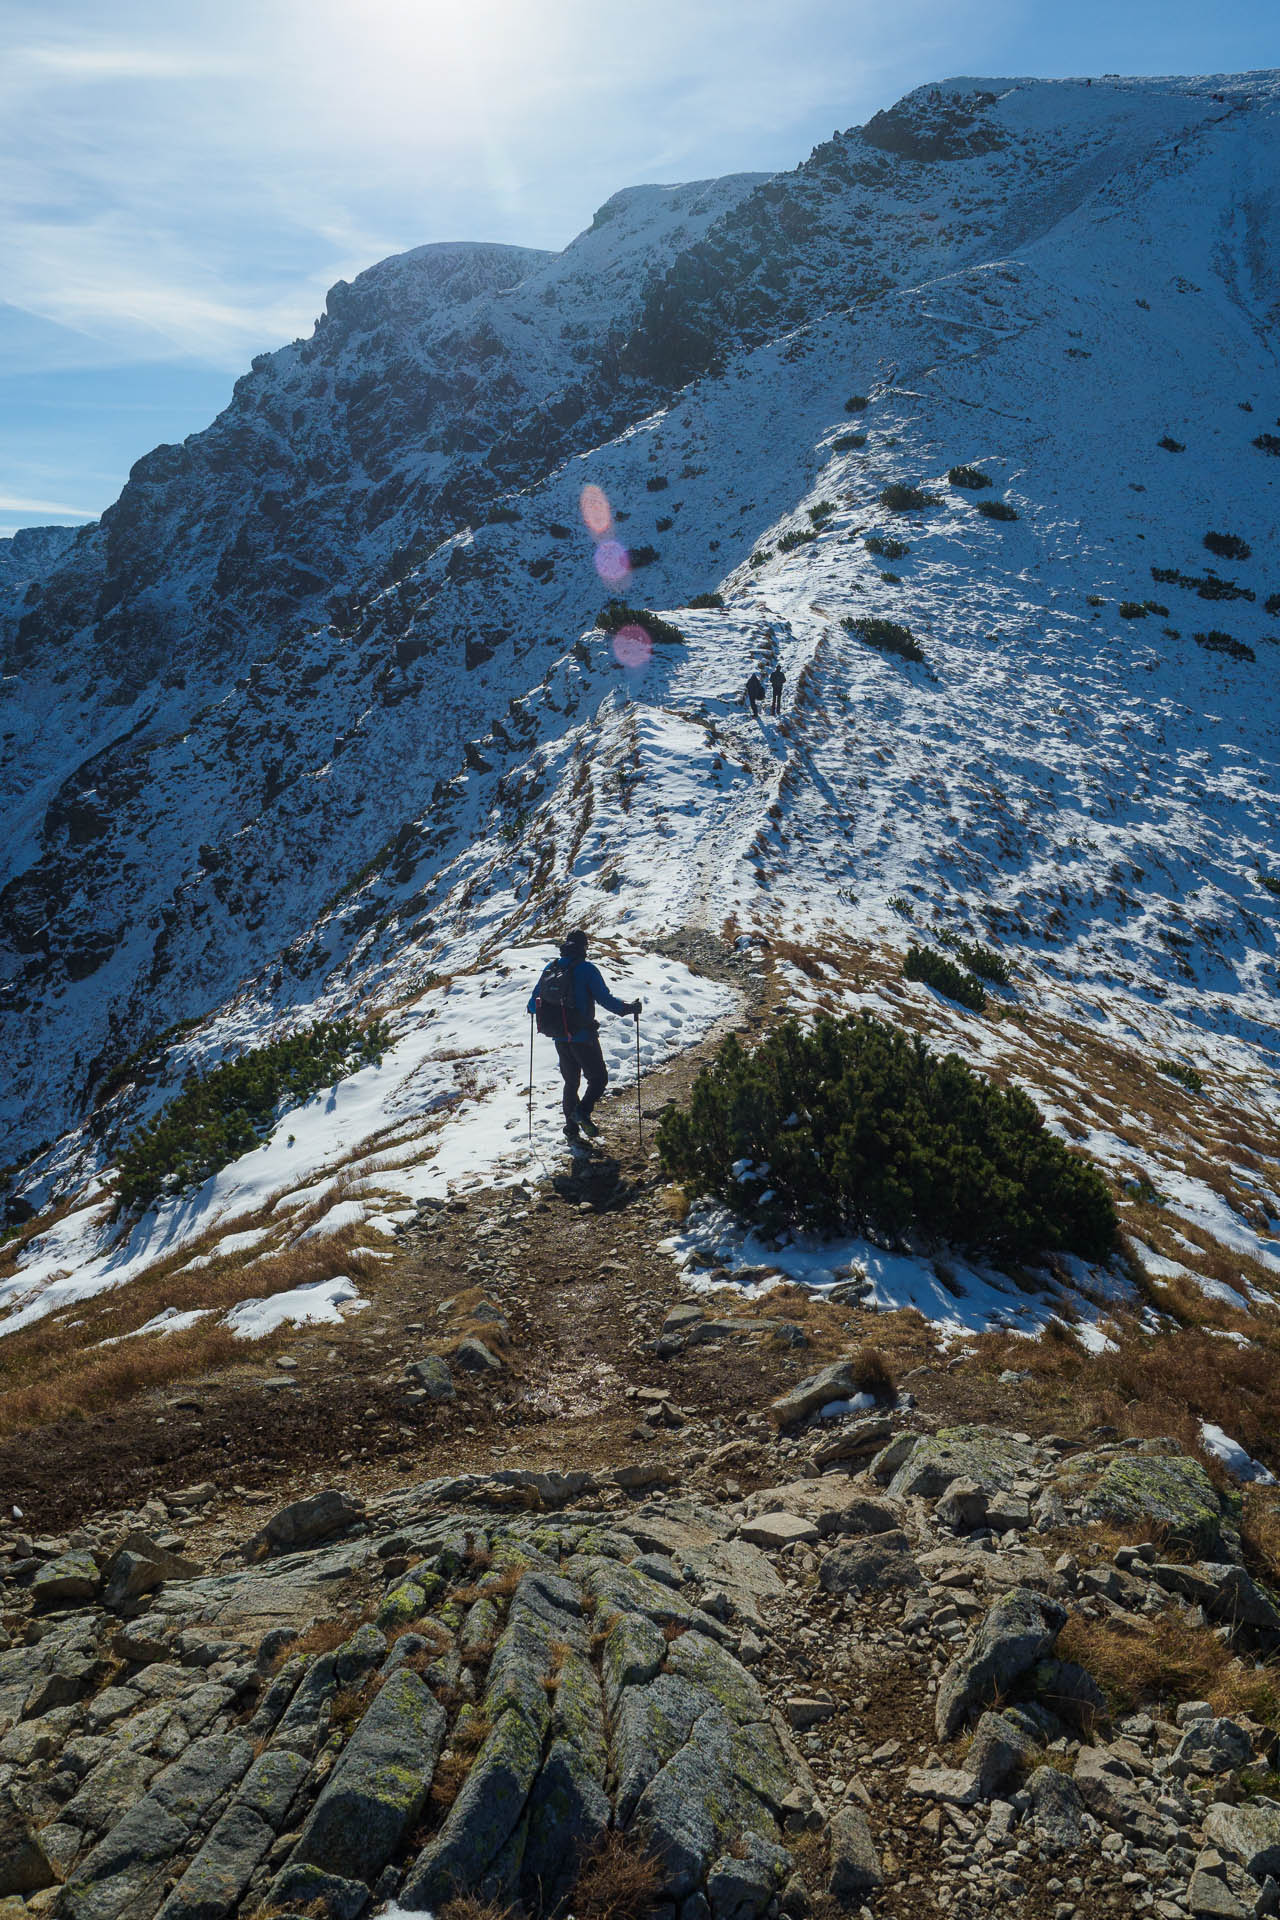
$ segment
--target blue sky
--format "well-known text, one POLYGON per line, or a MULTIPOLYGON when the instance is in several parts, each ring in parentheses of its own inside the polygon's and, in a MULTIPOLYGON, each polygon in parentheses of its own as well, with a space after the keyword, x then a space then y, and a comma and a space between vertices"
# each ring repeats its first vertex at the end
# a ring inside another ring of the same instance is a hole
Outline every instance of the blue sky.
POLYGON ((118 0, 0 1, 0 261, 0 536, 26 524, 94 517, 116 494, 136 457, 208 423, 253 355, 309 331, 328 286, 391 252, 436 239, 472 238, 562 247, 612 192, 633 183, 792 167, 833 130, 858 123, 914 86, 953 75, 1228 72, 1280 64, 1280 5, 1271 0, 906 0, 560 0, 118 0))

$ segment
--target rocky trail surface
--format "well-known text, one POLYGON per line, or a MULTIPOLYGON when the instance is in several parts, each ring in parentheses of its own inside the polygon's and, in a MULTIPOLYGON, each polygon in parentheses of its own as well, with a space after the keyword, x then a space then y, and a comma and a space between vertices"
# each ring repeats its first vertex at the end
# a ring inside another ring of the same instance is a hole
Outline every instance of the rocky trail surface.
MULTIPOLYGON (((858 1275, 819 1302, 797 1290, 691 1292, 660 1244, 672 1226, 648 1160, 622 1145, 579 1168, 417 1215, 369 1318, 309 1332, 195 1388, 5 1447, 5 1476, 28 1504, 0 1541, 0 1915, 82 1920, 216 1920, 445 1911, 460 1895, 524 1914, 660 1914, 671 1920, 1018 1915, 1033 1920, 1269 1914, 1280 1892, 1280 1819, 1270 1685, 1280 1614, 1241 1541, 1238 1506, 1175 1441, 1088 1428, 1013 1377, 953 1365, 918 1315, 881 1314, 873 1326, 899 1380, 859 1399, 870 1326, 858 1275), (1171 1650, 1148 1707, 1125 1706, 1123 1671, 1171 1650)), ((615 1106, 606 1138, 626 1138, 615 1106)))

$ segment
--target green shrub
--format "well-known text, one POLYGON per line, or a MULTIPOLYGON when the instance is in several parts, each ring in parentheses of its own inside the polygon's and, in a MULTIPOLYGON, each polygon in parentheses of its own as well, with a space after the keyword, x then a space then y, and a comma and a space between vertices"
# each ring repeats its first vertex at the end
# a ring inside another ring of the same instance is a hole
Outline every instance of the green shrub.
POLYGON ((948 481, 954 487, 964 489, 977 490, 993 485, 991 478, 982 470, 972 466, 961 465, 950 468, 948 472, 948 481))
POLYGON ((1205 548, 1220 557, 1240 561, 1247 560, 1251 555, 1251 547, 1239 536, 1212 531, 1205 533, 1202 543, 1205 548))
POLYGON ((981 500, 976 503, 978 512, 989 519, 1004 522, 1016 521, 1019 517, 1017 510, 1006 502, 998 500, 981 500))
POLYGON ((656 475, 648 478, 645 483, 647 492, 655 493, 666 490, 669 486, 669 479, 664 476, 656 475))
POLYGON ((1205 1083, 1202 1075, 1193 1067, 1182 1062, 1162 1059, 1157 1062, 1159 1071, 1180 1084, 1188 1091, 1197 1095, 1203 1092, 1205 1083))
POLYGON ((815 525, 819 526, 826 522, 836 511, 835 502, 824 500, 807 510, 810 521, 815 525))
POLYGON ((1265 431, 1255 438, 1252 444, 1261 451, 1273 456, 1280 456, 1280 436, 1265 431))
POLYGON ((490 511, 487 517, 487 524, 503 524, 518 523, 521 517, 519 512, 514 508, 503 506, 497 506, 490 511))
POLYGON ((1148 599, 1142 603, 1145 611, 1149 614, 1153 614, 1162 618, 1168 618, 1170 610, 1167 606, 1152 599, 1148 599))
POLYGON ((1256 870, 1256 876, 1260 885, 1272 895, 1280 898, 1280 877, 1274 876, 1263 871, 1260 866, 1256 870))
POLYGON ((1264 604, 1266 613, 1272 617, 1280 616, 1280 592, 1268 596, 1264 604))
POLYGON ((875 616, 845 616, 841 622, 845 629, 879 651, 893 654, 909 661, 922 662, 925 657, 909 627, 875 616))
POLYGON ((964 1248, 1022 1261, 1059 1248, 1100 1260, 1114 1249, 1117 1227, 1113 1205, 1098 1170, 1051 1135, 1030 1099, 1021 1090, 996 1088, 951 1053, 943 1057, 868 1014, 837 1022, 824 1018, 809 1032, 787 1020, 750 1056, 732 1035, 695 1081, 687 1111, 668 1111, 658 1129, 662 1167, 694 1193, 710 1192, 768 1228, 791 1226, 830 1232, 852 1229, 887 1234, 922 1233, 964 1248))
POLYGON ((892 560, 901 558, 910 552, 909 544, 893 537, 874 534, 864 539, 864 545, 869 553, 892 560))
POLYGON ((941 954, 913 943, 908 949, 902 968, 903 978, 928 984, 947 997, 974 1011, 982 1011, 986 1004, 985 990, 979 981, 941 954))
POLYGON ((853 395, 844 402, 844 411, 849 414, 857 413, 865 410, 869 404, 868 397, 863 395, 853 395))
POLYGON ((879 503, 890 511, 917 511, 939 504, 938 498, 919 488, 893 481, 884 487, 879 496, 879 503))
POLYGON ((831 451, 839 453, 860 449, 867 444, 867 434, 860 432, 856 432, 837 436, 831 443, 831 451))
POLYGON ((559 539, 567 539, 571 537, 571 528, 561 523, 550 523, 547 530, 550 536, 559 539))
POLYGON ((652 564, 658 560, 660 553, 651 545, 643 544, 628 550, 628 556, 630 564, 633 569, 641 568, 652 564))
POLYGON ((1012 984, 1012 968, 999 952, 974 942, 969 942, 949 931, 941 931, 936 936, 941 943, 960 956, 971 973, 981 979, 1004 985, 1012 984))
POLYGON ((816 531, 796 529, 789 531, 780 537, 777 544, 777 551, 785 553, 816 540, 818 536, 816 531))
POLYGON ((668 515, 658 516, 655 522, 655 530, 660 533, 665 532, 670 530, 674 524, 674 520, 672 516, 668 515))
POLYGON ((1256 659, 1254 651, 1248 644, 1240 641, 1220 630, 1211 630, 1206 633, 1195 633, 1193 637, 1197 645, 1207 651, 1224 654, 1230 657, 1252 661, 1256 659))
POLYGON ((722 595, 718 591, 700 594, 694 597, 687 603, 690 609, 701 609, 716 610, 723 609, 725 603, 722 595))
POLYGON ((1096 608, 1100 608, 1106 604, 1104 597, 1096 595, 1089 595, 1087 598, 1087 604, 1091 607, 1096 608))
POLYGON ((611 634, 630 624, 643 627, 654 644, 684 645, 685 637, 676 626, 661 619, 648 609, 632 607, 617 599, 609 601, 597 617, 596 628, 611 634))
POLYGON ((124 1206, 140 1205, 199 1184, 263 1140, 281 1107, 301 1104, 315 1092, 380 1057, 391 1038, 387 1026, 377 1021, 361 1031, 353 1021, 321 1022, 213 1067, 205 1074, 190 1073, 176 1097, 158 1115, 135 1134, 119 1158, 117 1193, 124 1206))
POLYGON ((1170 435, 1166 434, 1157 443, 1161 448, 1170 452, 1181 452, 1185 450, 1185 444, 1178 441, 1170 435))
POLYGON ((754 551, 750 558, 748 564, 753 568, 757 569, 765 565, 772 556, 772 550, 766 549, 754 551))
POLYGON ((1201 598, 1208 601, 1228 601, 1240 599, 1252 602, 1257 598, 1253 590, 1223 578, 1212 571, 1202 576, 1187 574, 1175 568, 1160 568, 1152 566, 1151 571, 1153 580, 1160 584, 1173 584, 1196 593, 1201 598))
POLYGON ((1121 601, 1117 610, 1120 617, 1126 619, 1138 619, 1147 617, 1148 609, 1145 604, 1132 601, 1121 601))

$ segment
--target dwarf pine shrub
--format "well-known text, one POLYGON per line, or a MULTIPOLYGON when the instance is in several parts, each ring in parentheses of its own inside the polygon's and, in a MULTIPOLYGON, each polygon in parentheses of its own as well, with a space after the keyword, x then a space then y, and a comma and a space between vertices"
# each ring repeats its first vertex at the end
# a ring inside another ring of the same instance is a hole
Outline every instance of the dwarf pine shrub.
POLYGON ((865 410, 869 404, 868 397, 864 395, 853 395, 848 398, 844 404, 844 412, 851 414, 857 413, 865 410))
POLYGON ((890 511, 917 511, 939 504, 938 498, 917 487, 898 482, 891 482, 884 487, 879 496, 879 503, 890 511))
POLYGON ((810 521, 816 526, 822 526, 836 511, 836 504, 829 500, 823 500, 807 510, 810 521))
POLYGON ((763 1227, 926 1235, 966 1249, 1024 1261, 1058 1248, 1104 1260, 1114 1247, 1118 1224, 1109 1194, 1097 1169, 1050 1134, 1028 1095, 995 1087, 952 1054, 940 1057, 920 1041, 867 1014, 837 1022, 824 1017, 808 1032, 792 1019, 777 1027, 752 1055, 731 1035, 696 1079, 686 1111, 669 1110, 658 1129, 662 1167, 692 1194, 712 1193, 763 1227))
POLYGON ((873 534, 864 539, 864 545, 868 553, 892 560, 901 558, 910 552, 909 544, 891 536, 873 534))
POLYGON ((1185 444, 1180 442, 1170 435, 1166 434, 1156 443, 1164 450, 1177 453, 1185 450, 1185 444))
POLYGON ((859 432, 837 436, 831 443, 831 450, 838 453, 857 450, 865 446, 867 442, 867 434, 859 432))
POLYGON ((645 630, 654 644, 684 645, 685 637, 676 626, 661 619, 649 609, 632 607, 617 599, 609 601, 596 618, 596 629, 612 634, 629 625, 637 625, 645 630))
POLYGON ((1197 645, 1207 651, 1224 654, 1233 658, 1254 661, 1256 656, 1252 647, 1221 630, 1211 630, 1205 633, 1195 633, 1193 637, 1197 645))
POLYGON ((318 1090, 380 1056, 390 1041, 389 1028, 378 1021, 361 1030, 353 1021, 321 1022, 217 1065, 205 1074, 189 1073, 179 1093, 157 1116, 134 1135, 118 1161, 117 1194, 125 1207, 145 1203, 199 1184, 261 1141, 281 1107, 300 1104, 318 1090))
POLYGON ((1272 617, 1280 616, 1280 592, 1268 596, 1264 604, 1266 613, 1272 617))
POLYGON ((1205 1083, 1203 1077, 1197 1069, 1183 1062, 1164 1059, 1156 1061, 1159 1071, 1183 1086, 1188 1091, 1197 1095, 1203 1092, 1205 1083))
POLYGON ((1132 620, 1147 617, 1148 609, 1145 604, 1132 601, 1123 601, 1118 604, 1117 612, 1121 618, 1132 620))
POLYGON ((816 540, 818 536, 816 531, 807 529, 795 529, 787 532, 780 537, 777 544, 777 551, 782 552, 789 552, 804 544, 810 543, 816 540))
POLYGON ((981 500, 976 503, 978 512, 989 519, 1005 522, 1017 521, 1019 517, 1017 510, 1006 502, 998 500, 981 500))
POLYGON ((630 564, 633 569, 641 568, 652 564, 658 560, 659 556, 658 550, 648 544, 643 544, 628 550, 628 557, 630 564))
POLYGON ((690 609, 697 609, 718 610, 724 607, 724 597, 718 592, 706 592, 693 597, 687 604, 690 609))
POLYGON ((1012 981, 1012 968, 999 952, 975 942, 970 942, 950 931, 941 931, 937 935, 939 942, 958 955, 972 974, 980 979, 1008 986, 1012 981))
POLYGON ((647 492, 655 493, 666 490, 669 486, 669 480, 666 476, 657 475, 648 477, 645 483, 647 492))
POLYGON ((908 626, 875 616, 845 616, 841 623, 845 629, 876 649, 915 662, 923 662, 925 656, 908 626))
POLYGON ((1280 436, 1269 432, 1263 432, 1253 440, 1254 447, 1270 455, 1280 456, 1280 436))
POLYGON ((993 485, 990 476, 980 469, 970 465, 961 465, 950 468, 948 472, 948 480, 951 486, 963 489, 977 490, 993 485))
POLYGON ((1219 557, 1241 561, 1247 560, 1251 555, 1251 547, 1240 537, 1211 530, 1204 535, 1202 545, 1219 557))
POLYGON ((982 1011, 986 1004, 985 990, 979 981, 943 955, 913 943, 908 949, 902 968, 903 978, 928 984, 938 992, 973 1011, 982 1011))

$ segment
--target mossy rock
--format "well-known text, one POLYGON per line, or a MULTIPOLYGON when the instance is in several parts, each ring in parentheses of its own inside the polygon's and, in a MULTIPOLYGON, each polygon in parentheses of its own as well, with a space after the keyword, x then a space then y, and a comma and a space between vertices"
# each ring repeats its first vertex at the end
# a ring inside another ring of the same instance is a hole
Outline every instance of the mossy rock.
POLYGON ((918 1441, 889 1484, 888 1494, 895 1498, 913 1494, 925 1498, 938 1498, 954 1478, 972 1479, 986 1491, 1010 1492, 1015 1481, 1035 1474, 1035 1453, 1028 1443, 999 1428, 979 1425, 963 1425, 943 1429, 918 1441))
POLYGON ((1240 1541, 1237 1529, 1224 1512, 1221 1501, 1202 1464, 1184 1455, 1149 1455, 1128 1453, 1111 1458, 1084 1502, 1087 1518, 1147 1527, 1208 1560, 1240 1559, 1240 1541))

